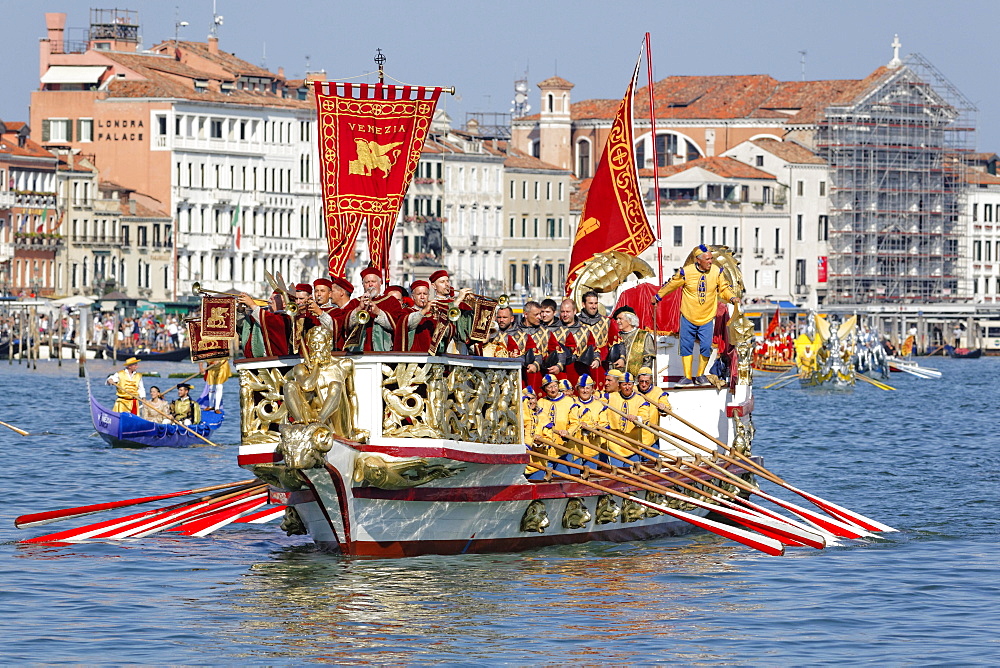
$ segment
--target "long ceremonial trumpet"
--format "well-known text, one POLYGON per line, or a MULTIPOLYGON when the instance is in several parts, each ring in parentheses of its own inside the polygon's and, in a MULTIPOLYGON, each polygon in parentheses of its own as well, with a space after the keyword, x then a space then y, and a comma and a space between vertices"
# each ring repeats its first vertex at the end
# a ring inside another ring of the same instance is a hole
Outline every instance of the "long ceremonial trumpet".
MULTIPOLYGON (((199 295, 206 294, 216 294, 235 298, 238 296, 231 293, 207 289, 203 288, 200 283, 196 281, 192 285, 192 290, 199 295)), ((268 301, 255 298, 252 298, 254 302, 257 306, 268 306, 268 301)))

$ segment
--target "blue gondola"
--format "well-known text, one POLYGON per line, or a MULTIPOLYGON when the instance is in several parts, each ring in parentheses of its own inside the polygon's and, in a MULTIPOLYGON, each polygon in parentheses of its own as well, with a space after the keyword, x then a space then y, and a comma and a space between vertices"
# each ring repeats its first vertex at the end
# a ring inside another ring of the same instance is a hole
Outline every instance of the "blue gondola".
MULTIPOLYGON (((105 408, 91 394, 90 398, 91 412, 94 426, 100 436, 113 447, 182 447, 205 444, 203 441, 176 424, 163 424, 151 422, 128 412, 118 413, 105 408)), ((188 427, 206 438, 210 438, 213 431, 220 426, 224 418, 224 413, 216 413, 204 409, 203 399, 198 402, 202 404, 202 422, 188 427)))

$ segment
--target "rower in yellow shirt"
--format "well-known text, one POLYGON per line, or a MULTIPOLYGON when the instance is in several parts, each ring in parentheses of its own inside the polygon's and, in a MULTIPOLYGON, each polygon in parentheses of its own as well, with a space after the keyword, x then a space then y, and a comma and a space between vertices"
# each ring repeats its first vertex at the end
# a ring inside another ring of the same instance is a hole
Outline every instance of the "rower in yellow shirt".
MULTIPOLYGON (((573 442, 564 440, 566 436, 576 437, 579 431, 579 407, 573 397, 566 395, 562 390, 560 379, 553 375, 547 374, 543 377, 542 386, 543 396, 538 400, 539 420, 542 434, 546 439, 567 447, 571 447, 573 442)), ((553 448, 549 455, 573 461, 572 455, 564 453, 553 448)), ((553 468, 569 473, 577 470, 558 464, 553 464, 553 468)))
POLYGON ((697 385, 708 385, 709 381, 705 375, 708 362, 711 356, 714 321, 717 310, 717 302, 720 297, 735 305, 739 299, 717 265, 713 264, 713 253, 703 244, 699 244, 694 250, 695 255, 694 262, 679 269, 656 294, 655 298, 657 302, 678 288, 683 288, 680 310, 680 349, 685 377, 678 382, 677 386, 697 385), (692 378, 692 366, 695 338, 698 339, 701 358, 697 376, 692 378))
POLYGON ((644 396, 654 409, 651 413, 650 425, 658 426, 661 416, 665 416, 668 411, 672 409, 668 396, 668 392, 654 384, 653 373, 649 367, 642 367, 637 374, 637 391, 644 396))
MULTIPOLYGON (((609 427, 608 416, 609 412, 601 399, 595 397, 596 386, 592 377, 588 374, 582 374, 579 379, 577 385, 577 403, 579 407, 579 416, 582 429, 579 438, 598 447, 605 448, 605 441, 601 436, 586 429, 587 425, 605 428, 609 427)), ((584 455, 593 458, 598 458, 599 454, 596 450, 577 445, 584 455)), ((583 460, 583 465, 594 468, 598 466, 592 462, 583 460)))
MULTIPOLYGON (((630 373, 625 373, 619 384, 619 392, 608 399, 608 406, 624 413, 627 418, 614 411, 608 411, 609 429, 646 445, 651 445, 656 441, 648 429, 643 429, 640 425, 649 424, 654 410, 647 400, 635 388, 635 377, 630 373)), ((612 460, 606 455, 601 455, 600 459, 617 466, 628 465, 626 460, 633 461, 638 460, 640 456, 621 446, 609 441, 606 447, 620 456, 621 460, 612 460)))

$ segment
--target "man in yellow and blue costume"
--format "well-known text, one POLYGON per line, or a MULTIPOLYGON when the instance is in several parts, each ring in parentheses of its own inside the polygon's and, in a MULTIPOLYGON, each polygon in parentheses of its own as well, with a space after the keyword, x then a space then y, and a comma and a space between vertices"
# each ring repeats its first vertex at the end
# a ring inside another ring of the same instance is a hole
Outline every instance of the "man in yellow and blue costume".
POLYGON ((711 354, 714 323, 719 297, 733 304, 738 303, 739 299, 718 265, 714 264, 712 252, 703 243, 694 248, 694 261, 678 270, 657 293, 654 300, 658 301, 678 288, 683 288, 680 310, 680 349, 685 377, 678 382, 678 386, 710 384, 705 374, 711 354), (699 342, 700 362, 697 377, 692 376, 694 344, 696 338, 699 342))

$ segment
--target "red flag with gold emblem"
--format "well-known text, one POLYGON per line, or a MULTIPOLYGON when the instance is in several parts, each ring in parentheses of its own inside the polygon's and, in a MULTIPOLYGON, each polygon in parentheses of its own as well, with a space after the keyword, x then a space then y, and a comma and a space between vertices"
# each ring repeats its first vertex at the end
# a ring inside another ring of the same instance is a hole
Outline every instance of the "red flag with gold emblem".
POLYGON ((313 84, 317 102, 323 203, 329 250, 329 270, 332 275, 343 276, 346 264, 353 255, 356 238, 362 225, 367 225, 370 260, 375 267, 388 267, 389 244, 402 201, 416 168, 442 88, 375 84, 358 84, 318 81, 313 84))
POLYGON ((566 286, 567 295, 583 264, 598 253, 616 250, 637 256, 654 242, 654 236, 646 215, 639 189, 633 138, 633 97, 641 61, 640 57, 604 148, 603 154, 589 190, 573 246, 566 286))

